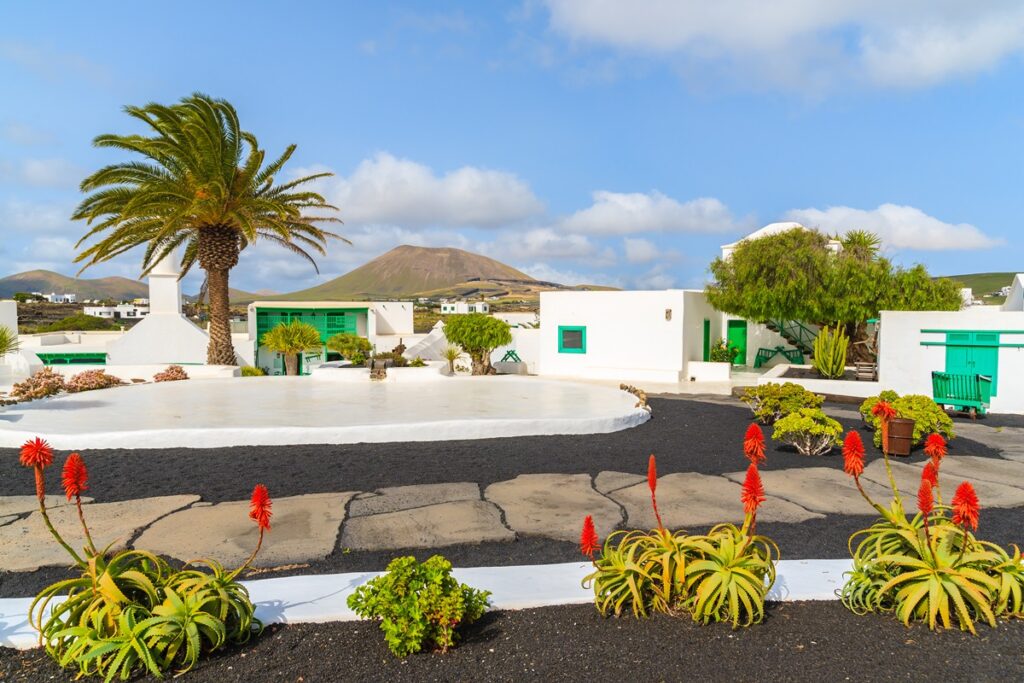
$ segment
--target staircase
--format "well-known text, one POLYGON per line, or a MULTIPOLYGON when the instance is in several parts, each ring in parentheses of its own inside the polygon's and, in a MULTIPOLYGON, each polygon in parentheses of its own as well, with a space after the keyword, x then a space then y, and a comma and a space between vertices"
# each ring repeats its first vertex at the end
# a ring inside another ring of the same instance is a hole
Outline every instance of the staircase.
POLYGON ((765 324, 769 329, 777 333, 790 344, 809 357, 813 355, 814 342, 818 334, 818 329, 806 326, 798 321, 787 321, 769 320, 765 324))

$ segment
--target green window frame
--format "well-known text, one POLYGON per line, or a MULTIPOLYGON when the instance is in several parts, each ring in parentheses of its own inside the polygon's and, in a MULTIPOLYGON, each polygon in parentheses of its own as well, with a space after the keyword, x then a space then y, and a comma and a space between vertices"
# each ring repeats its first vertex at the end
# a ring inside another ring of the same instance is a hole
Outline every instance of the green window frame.
POLYGON ((587 345, 586 330, 586 326, 558 326, 558 352, 562 353, 585 354, 587 345), (574 346, 566 346, 565 341, 565 332, 579 332, 580 345, 578 347, 574 346))

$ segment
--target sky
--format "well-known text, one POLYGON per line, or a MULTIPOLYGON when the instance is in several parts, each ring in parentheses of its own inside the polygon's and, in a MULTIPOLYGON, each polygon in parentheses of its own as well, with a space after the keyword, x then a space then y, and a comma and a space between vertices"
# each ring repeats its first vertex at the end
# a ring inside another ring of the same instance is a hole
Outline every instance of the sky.
MULTIPOLYGON (((700 287, 719 248, 772 221, 793 220, 834 233, 863 228, 880 234, 886 254, 900 264, 924 263, 935 275, 1024 269, 1024 3, 1014 0, 966 3, 961 0, 718 0, 525 0, 506 2, 229 2, 119 3, 110 1, 26 3, 0 0, 0 275, 40 268, 75 274, 75 244, 87 227, 70 219, 82 177, 106 164, 130 159, 122 152, 93 148, 96 134, 142 132, 121 107, 156 102, 170 104, 196 91, 228 99, 271 157, 291 143, 299 145, 284 177, 326 170, 336 174, 316 186, 339 210, 340 232, 354 243, 333 242, 317 273, 303 260, 271 244, 247 249, 230 277, 238 289, 292 291, 334 278, 399 244, 457 247, 486 254, 544 280, 635 288, 700 287)), ((138 276, 141 252, 132 252, 84 274, 138 276)))

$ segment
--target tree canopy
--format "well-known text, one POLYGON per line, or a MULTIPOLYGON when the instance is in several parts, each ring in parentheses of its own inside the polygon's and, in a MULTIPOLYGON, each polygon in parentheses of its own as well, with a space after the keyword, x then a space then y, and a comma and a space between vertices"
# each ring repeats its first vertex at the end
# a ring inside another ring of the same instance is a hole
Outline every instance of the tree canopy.
POLYGON ((481 313, 466 314, 449 316, 445 323, 444 331, 448 341, 461 347, 471 357, 473 374, 489 374, 493 372, 490 362, 490 353, 496 348, 510 344, 512 340, 511 332, 508 324, 501 320, 481 313))

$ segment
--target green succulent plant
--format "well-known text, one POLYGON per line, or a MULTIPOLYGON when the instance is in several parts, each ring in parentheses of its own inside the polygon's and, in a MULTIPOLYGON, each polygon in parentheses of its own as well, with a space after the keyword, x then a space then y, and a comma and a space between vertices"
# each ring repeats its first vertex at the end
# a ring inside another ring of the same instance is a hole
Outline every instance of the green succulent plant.
POLYGON ((841 325, 832 330, 827 326, 821 329, 814 342, 812 364, 815 370, 822 376, 828 379, 840 379, 844 376, 849 342, 849 338, 841 325))

